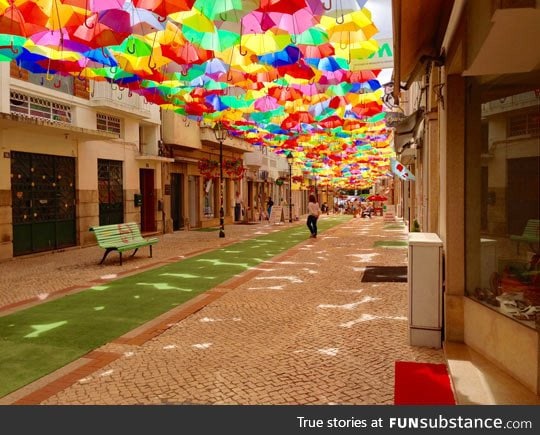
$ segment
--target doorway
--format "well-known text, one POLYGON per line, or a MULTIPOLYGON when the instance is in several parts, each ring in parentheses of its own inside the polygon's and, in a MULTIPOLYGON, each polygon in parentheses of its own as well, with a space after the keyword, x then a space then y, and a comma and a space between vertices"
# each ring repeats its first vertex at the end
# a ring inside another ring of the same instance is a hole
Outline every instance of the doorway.
POLYGON ((141 215, 141 232, 156 232, 155 203, 155 196, 154 173, 154 169, 140 169, 140 189, 142 198, 141 215))
POLYGON ((99 208, 99 225, 105 225, 122 223, 124 219, 123 194, 123 180, 122 161, 98 159, 98 186, 99 208))
POLYGON ((11 184, 12 200, 13 246, 13 255, 15 256, 62 248, 76 245, 75 169, 75 158, 69 157, 11 151, 11 166, 12 180, 11 184))
POLYGON ((188 198, 189 202, 189 220, 190 226, 195 227, 199 226, 199 176, 189 176, 188 181, 188 190, 189 194, 188 198))
POLYGON ((175 173, 171 173, 171 215, 173 226, 173 231, 177 231, 181 229, 185 225, 184 221, 183 198, 184 177, 183 174, 175 173))

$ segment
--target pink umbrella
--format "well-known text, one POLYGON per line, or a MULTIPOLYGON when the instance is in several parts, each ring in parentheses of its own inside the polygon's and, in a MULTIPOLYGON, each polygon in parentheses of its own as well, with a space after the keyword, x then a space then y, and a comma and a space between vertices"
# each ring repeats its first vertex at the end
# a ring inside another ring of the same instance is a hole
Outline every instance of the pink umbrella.
POLYGON ((264 97, 257 99, 253 107, 259 111, 264 112, 274 110, 280 107, 282 107, 278 104, 276 99, 270 96, 264 96, 264 97))

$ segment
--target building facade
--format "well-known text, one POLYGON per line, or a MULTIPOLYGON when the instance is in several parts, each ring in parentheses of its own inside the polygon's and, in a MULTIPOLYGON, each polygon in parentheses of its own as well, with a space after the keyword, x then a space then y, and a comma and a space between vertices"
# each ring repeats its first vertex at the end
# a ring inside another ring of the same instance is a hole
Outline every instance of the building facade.
POLYGON ((96 243, 89 230, 91 226, 133 221, 139 222, 144 232, 158 232, 162 231, 154 198, 159 197, 162 158, 158 157, 157 146, 159 135, 159 109, 132 92, 104 82, 91 84, 73 77, 53 76, 46 74, 32 74, 5 63, 0 66, 1 156, 0 167, 0 258, 4 259, 16 256, 96 243), (143 201, 136 201, 136 195, 142 195, 143 201))
POLYGON ((414 119, 413 128, 396 127, 397 133, 409 133, 396 147, 396 151, 408 157, 417 179, 405 188, 397 189, 400 202, 408 204, 404 215, 410 222, 417 220, 422 231, 437 233, 444 242, 444 340, 462 342, 488 359, 536 394, 540 392, 539 313, 540 299, 538 230, 540 170, 540 52, 532 42, 540 37, 540 4, 536 1, 419 1, 413 10, 405 1, 393 0, 395 52, 395 94, 409 120, 414 119))

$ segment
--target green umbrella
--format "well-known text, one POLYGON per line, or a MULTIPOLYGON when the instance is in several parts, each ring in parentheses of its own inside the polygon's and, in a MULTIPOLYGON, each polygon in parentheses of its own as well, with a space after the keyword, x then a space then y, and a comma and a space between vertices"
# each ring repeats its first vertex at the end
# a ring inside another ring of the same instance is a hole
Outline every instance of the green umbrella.
POLYGON ((194 7, 211 20, 234 21, 239 21, 242 16, 245 15, 258 7, 258 0, 214 0, 210 1, 206 0, 196 0, 194 7))
POLYGON ((222 96, 221 99, 222 102, 229 107, 236 109, 244 109, 249 107, 255 101, 253 100, 247 100, 245 99, 241 96, 222 96))
POLYGON ((193 43, 195 45, 207 50, 219 51, 223 51, 239 43, 241 38, 238 34, 224 30, 218 29, 213 32, 200 32, 189 27, 183 27, 183 33, 186 39, 193 43))
POLYGON ((311 27, 300 34, 296 36, 296 44, 303 45, 312 45, 314 46, 323 44, 329 42, 328 36, 326 31, 320 28, 316 27, 311 27))

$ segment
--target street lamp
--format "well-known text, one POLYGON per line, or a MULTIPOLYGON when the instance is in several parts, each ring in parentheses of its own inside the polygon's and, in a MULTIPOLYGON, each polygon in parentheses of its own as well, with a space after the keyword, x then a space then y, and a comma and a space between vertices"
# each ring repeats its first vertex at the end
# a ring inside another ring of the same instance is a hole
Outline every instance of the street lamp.
POLYGON ((288 151, 286 155, 286 159, 289 166, 289 201, 288 199, 289 207, 289 223, 292 223, 292 166, 294 159, 294 158, 291 151, 288 151))
POLYGON ((228 134, 227 130, 219 120, 214 126, 213 130, 215 135, 216 140, 219 142, 219 156, 220 178, 220 223, 219 238, 225 238, 224 225, 224 199, 223 168, 223 141, 227 138, 228 134))

